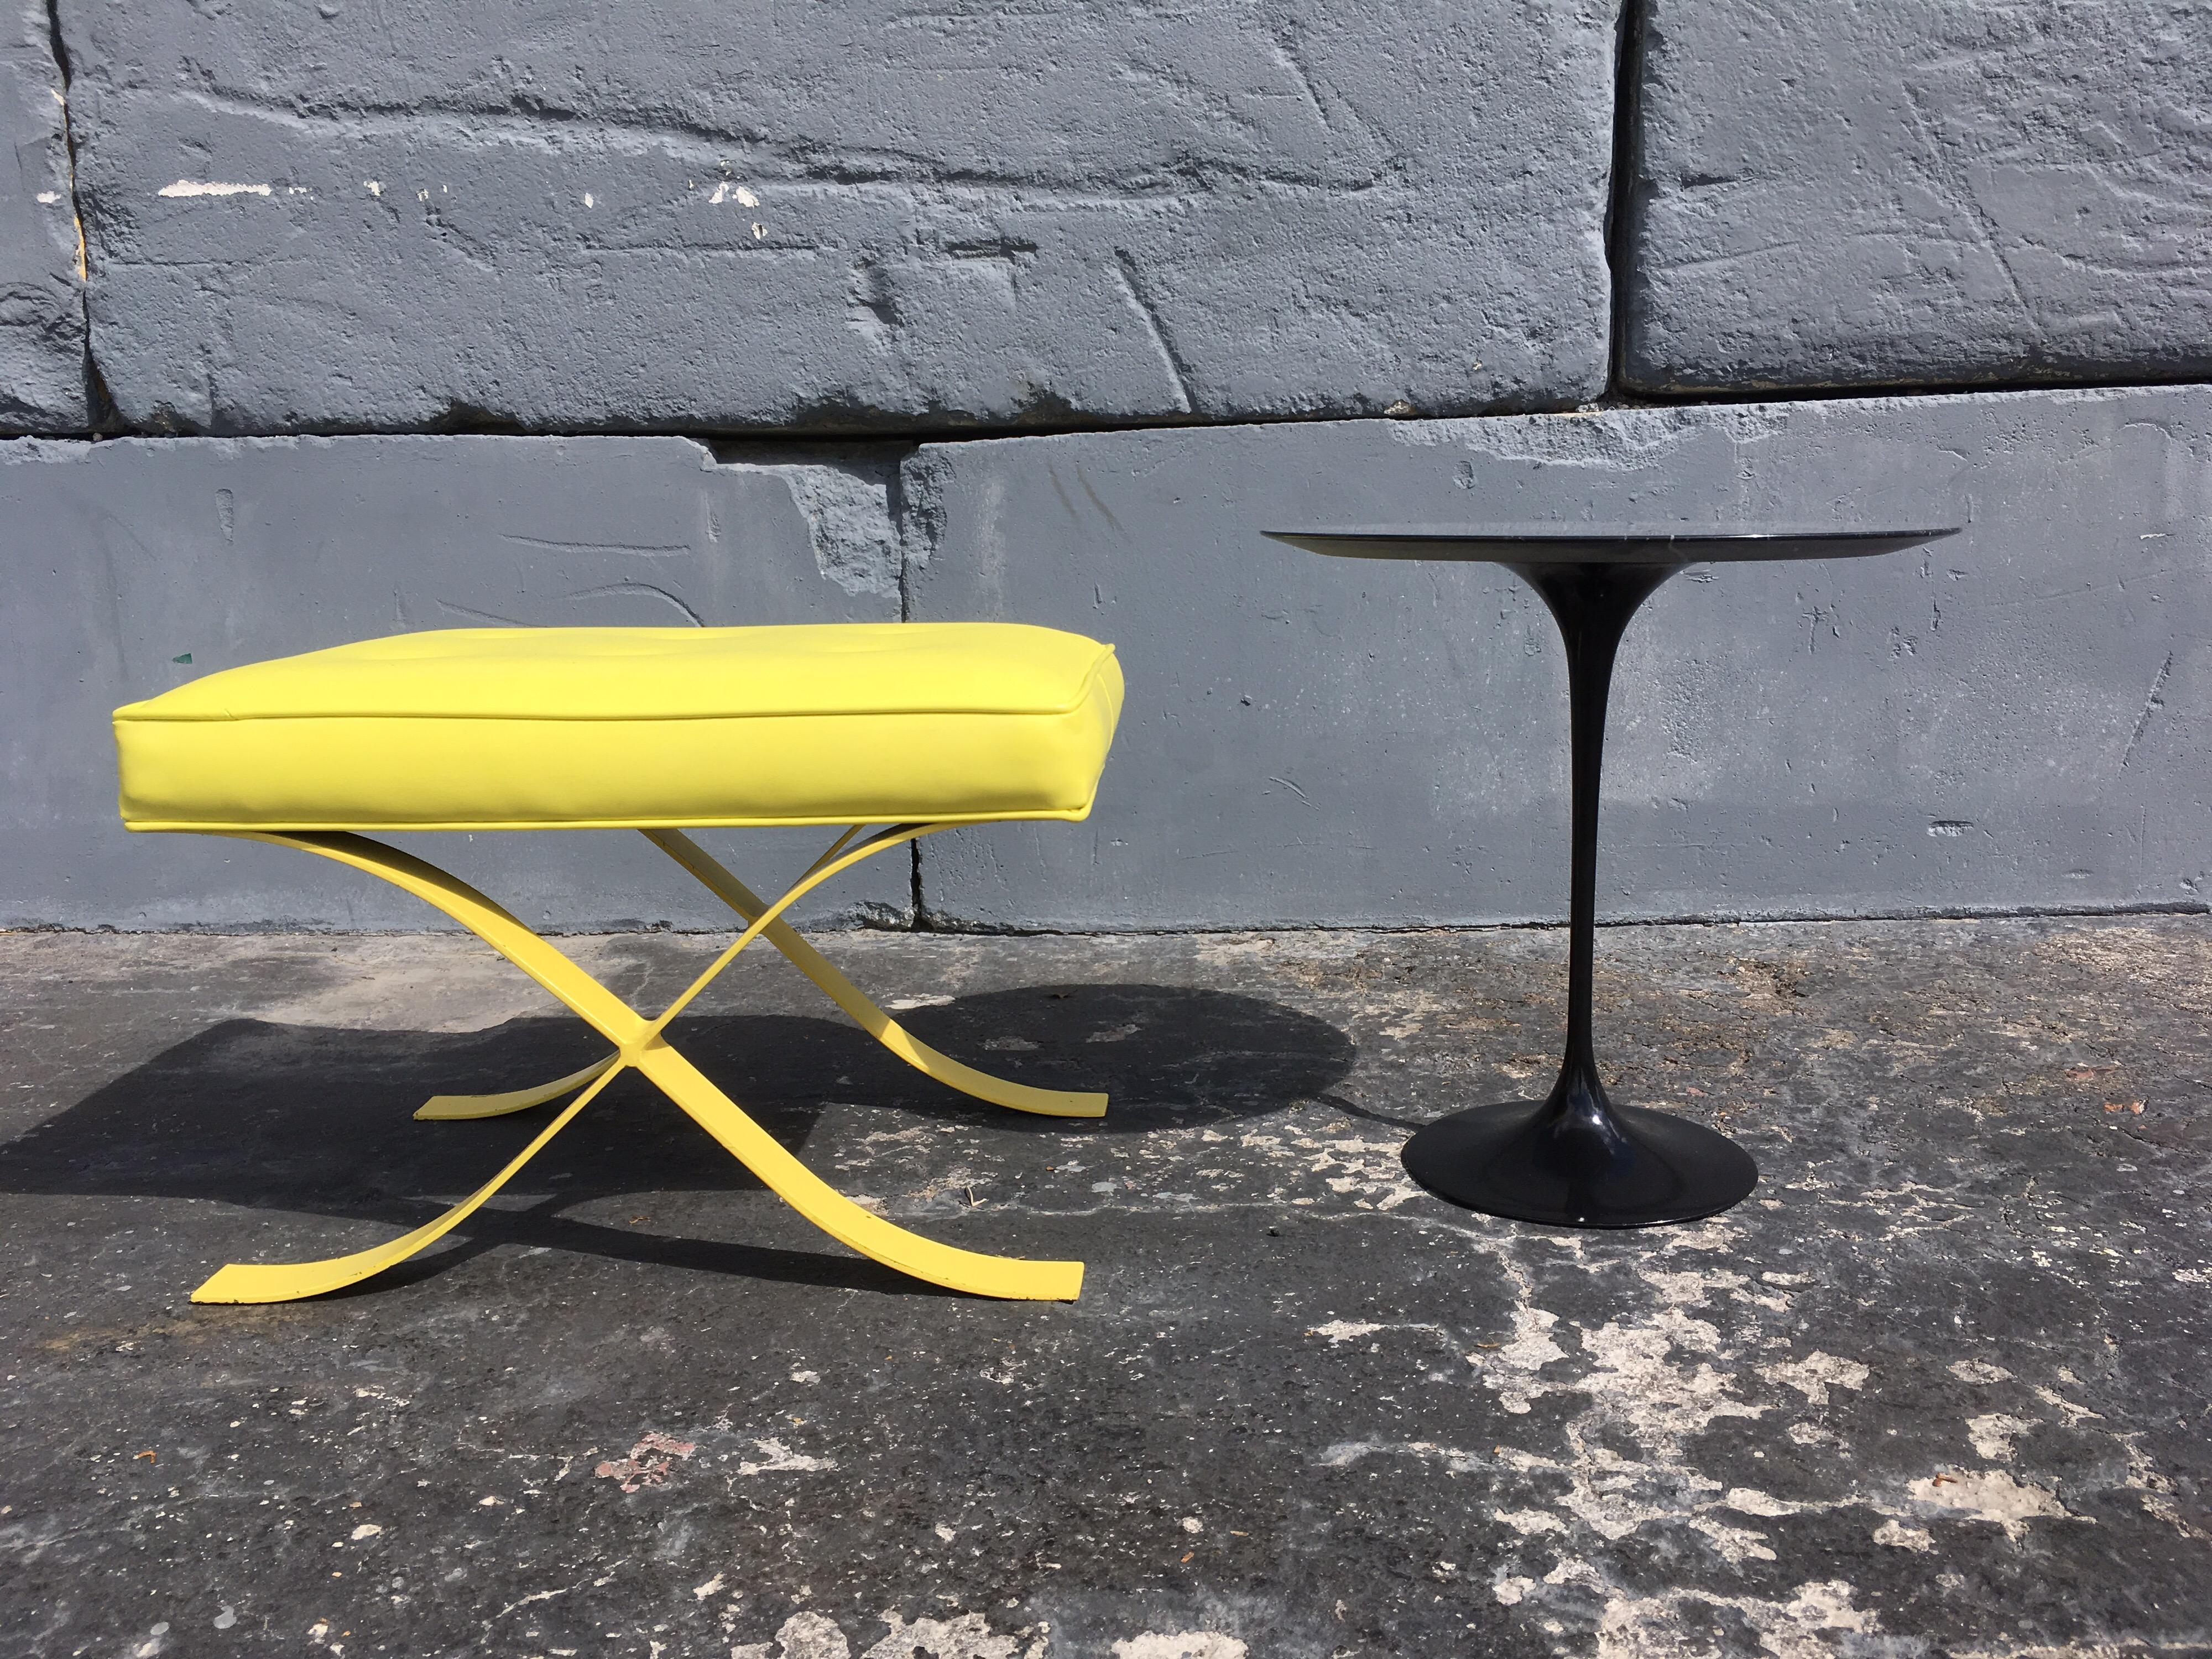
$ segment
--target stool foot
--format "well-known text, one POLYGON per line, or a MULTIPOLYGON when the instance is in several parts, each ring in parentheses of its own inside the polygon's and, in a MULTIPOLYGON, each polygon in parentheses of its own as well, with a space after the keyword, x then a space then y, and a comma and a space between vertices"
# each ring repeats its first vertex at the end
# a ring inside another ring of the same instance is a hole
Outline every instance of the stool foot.
POLYGON ((483 1119, 520 1112, 550 1103, 595 1079, 618 1062, 618 1057, 611 1055, 578 1071, 544 1085, 503 1092, 471 1095, 441 1095, 431 1097, 412 1115, 418 1121, 461 1121, 483 1119))
POLYGON ((621 1071, 619 1065, 609 1065, 584 1091, 483 1188, 431 1222, 386 1243, 341 1257, 299 1263, 226 1265, 197 1288, 191 1297, 194 1303, 262 1304, 289 1301, 317 1296, 355 1284, 409 1258, 447 1234, 495 1195, 621 1071))

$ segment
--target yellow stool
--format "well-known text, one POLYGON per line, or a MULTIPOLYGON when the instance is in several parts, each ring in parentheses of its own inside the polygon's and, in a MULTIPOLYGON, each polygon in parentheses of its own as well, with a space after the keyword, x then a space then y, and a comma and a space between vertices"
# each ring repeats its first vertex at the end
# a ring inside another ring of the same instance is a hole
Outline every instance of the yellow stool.
POLYGON ((1123 683, 1110 645, 1026 624, 884 624, 713 629, 566 629, 441 630, 377 640, 219 672, 115 712, 123 817, 130 830, 213 833, 300 848, 381 877, 437 907, 487 941, 614 1044, 615 1052, 577 1073, 510 1093, 433 1097, 415 1115, 459 1120, 522 1111, 581 1091, 492 1181, 434 1222, 374 1249, 313 1263, 225 1266, 193 1292, 195 1302, 261 1303, 315 1296, 361 1280, 418 1252, 474 1212, 623 1069, 641 1072, 790 1205, 831 1237, 901 1272, 960 1291, 1008 1298, 1073 1299, 1083 1264, 994 1257, 951 1248, 905 1231, 841 1195, 805 1168, 665 1040, 668 1024, 756 938, 766 938, 890 1052, 949 1085, 1014 1110, 1068 1117, 1103 1116, 1105 1096, 1036 1089, 978 1073, 916 1041, 781 919, 807 890, 878 852, 961 823, 1087 817, 1119 714, 1123 683), (658 1017, 639 1014, 507 911, 453 876, 358 830, 637 828, 745 921, 744 931, 658 1017), (830 846, 781 897, 765 903, 683 832, 689 826, 844 825, 830 846))

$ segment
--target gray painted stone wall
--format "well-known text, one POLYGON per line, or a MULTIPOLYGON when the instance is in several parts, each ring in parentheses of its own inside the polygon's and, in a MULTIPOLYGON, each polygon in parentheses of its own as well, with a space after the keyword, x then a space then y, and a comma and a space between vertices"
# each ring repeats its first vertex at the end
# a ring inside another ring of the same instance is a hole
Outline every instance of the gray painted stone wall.
MULTIPOLYGON (((2212 785, 2201 760, 2212 580, 2212 387, 1786 404, 1464 421, 1286 424, 901 446, 704 447, 684 439, 137 440, 0 446, 0 522, 41 527, 36 547, 16 541, 0 704, 8 775, 0 924, 421 927, 409 901, 288 854, 195 837, 128 836, 114 820, 109 709, 208 669, 378 633, 471 623, 1021 617, 1113 639, 1127 667, 1130 700, 1091 822, 957 833, 924 843, 918 866, 926 910, 941 925, 1103 928, 1317 922, 1400 925, 1546 919, 1564 909, 1565 679, 1549 617, 1500 569, 1328 562, 1264 539, 1262 529, 1388 516, 1404 521, 1662 517, 1689 522, 1849 522, 1862 513, 1967 525, 1923 556, 1692 572, 1662 590, 1630 633, 1616 683, 1601 879, 1614 916, 1765 915, 2197 904, 2212 865, 2212 785)), ((720 921, 633 837, 577 834, 428 842, 534 921, 568 929, 720 921)), ((907 921, 913 870, 895 860, 826 896, 813 915, 907 921)), ((739 867, 769 883, 812 850, 801 835, 729 836, 739 867)))
POLYGON ((925 905, 950 922, 1096 927, 1303 922, 1453 923, 1558 917, 1565 906, 1565 695, 1562 654, 1549 615, 1502 568, 1328 561, 1263 539, 1263 529, 1349 523, 1672 520, 1696 523, 1964 522, 1966 532, 1919 553, 1863 562, 1716 567, 1670 582, 1631 628, 1615 680, 1601 866, 1601 904, 1620 918, 2198 904, 2212 872, 2212 791, 2200 736, 2212 707, 2212 387, 1828 402, 1443 422, 1385 422, 1102 434, 926 447, 908 465, 908 506, 934 536, 910 584, 914 617, 1021 617, 1115 640, 1130 694, 1096 814, 1079 836, 1048 838, 996 829, 936 837, 923 858, 925 905))
MULTIPOLYGON (((887 497, 895 452, 860 463, 842 451, 723 464, 686 439, 358 438, 331 440, 186 440, 0 445, 0 521, 9 531, 6 654, 0 661, 0 748, 9 787, 0 801, 0 925, 427 927, 435 914, 391 889, 294 852, 198 836, 131 835, 117 819, 110 710, 219 668, 378 635, 437 627, 600 623, 632 625, 896 620, 901 611, 887 497)), ((421 836, 411 842, 542 927, 720 926, 726 914, 639 837, 614 831, 489 837, 421 836)), ((817 891, 812 915, 901 922, 911 909, 911 863, 890 854, 817 891)), ((739 872, 762 887, 805 866, 827 836, 805 830, 708 839, 732 850, 739 872)))
POLYGON ((60 0, 79 112, 80 191, 93 241, 94 351, 126 421, 144 430, 240 432, 472 424, 676 429, 1144 421, 1570 406, 1603 389, 1610 303, 1602 232, 1610 167, 1616 18, 1613 0, 1413 0, 1385 9, 1216 0, 1182 6, 788 5, 679 0, 556 9, 527 3, 195 8, 60 0))
POLYGON ((0 191, 0 431, 633 430, 939 433, 964 425, 1071 427, 1572 408, 1612 388, 1647 394, 2207 378, 2212 359, 2212 0, 1853 1, 1778 20, 1741 0, 1640 0, 1626 19, 1632 96, 1620 98, 1617 0, 1428 1, 1364 12, 1312 0, 1206 0, 1180 9, 720 5, 673 0, 571 10, 509 1, 455 9, 416 0, 281 8, 19 0, 0 34, 0 91, 18 161, 0 191), (1608 258, 1614 154, 1632 161, 1608 258), (76 210, 88 236, 89 333, 80 287, 76 210), (86 347, 117 407, 86 387, 86 347))
POLYGON ((84 307, 65 117, 65 88, 43 0, 13 0, 0 14, 0 131, 14 165, 0 167, 0 433, 80 431, 90 424, 87 384, 84 307))
MULTIPOLYGON (((1258 537, 1268 524, 1362 518, 1963 514, 1972 528, 1923 562, 1723 571, 1671 585, 1629 641, 1605 866, 1615 915, 1686 916, 2197 903, 2204 875, 2204 771, 2184 735, 2198 707, 2212 349, 2212 0, 1856 1, 1780 20, 1735 0, 1425 0, 1366 11, 1316 0, 1200 0, 1181 8, 734 4, 652 0, 604 8, 383 0, 283 8, 58 0, 7 13, 0 82, 17 166, 0 174, 0 508, 3 924, 422 926, 419 909, 264 849, 125 836, 113 822, 106 711, 191 672, 358 635, 478 617, 666 622, 995 615, 1058 622, 1117 640, 1133 695, 1094 824, 960 836, 827 893, 814 915, 906 921, 915 898, 953 925, 1104 927, 1500 921, 1558 914, 1565 784, 1559 659, 1544 615, 1497 571, 1329 566, 1258 537), (2048 382, 2101 389, 1751 405, 1753 394, 2048 382)), ((535 917, 574 927, 720 920, 617 838, 534 837, 462 861, 535 917)), ((771 837, 753 868, 801 856, 771 837)))
POLYGON ((1644 0, 1638 155, 1622 295, 1625 384, 1648 392, 2076 380, 2123 380, 2212 375, 2212 6, 2203 0, 1855 0, 1778 12, 1741 0, 1644 0))

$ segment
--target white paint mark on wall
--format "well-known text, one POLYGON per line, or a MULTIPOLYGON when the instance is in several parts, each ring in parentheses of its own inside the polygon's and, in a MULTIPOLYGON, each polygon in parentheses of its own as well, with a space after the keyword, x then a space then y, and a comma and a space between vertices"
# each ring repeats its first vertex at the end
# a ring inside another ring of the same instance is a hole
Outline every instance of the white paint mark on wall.
POLYGON ((160 197, 170 198, 219 198, 243 195, 253 195, 266 198, 273 194, 272 185, 265 183, 204 182, 180 179, 160 189, 157 193, 160 197))
POLYGON ((595 206, 593 193, 587 191, 583 193, 582 199, 583 204, 588 209, 595 206))
POLYGON ((50 205, 58 204, 61 200, 59 192, 52 191, 39 191, 35 198, 38 203, 50 205))
POLYGON ((380 180, 367 179, 362 181, 362 187, 374 198, 380 198, 384 186, 380 180))
POLYGON ((710 204, 717 205, 732 199, 748 208, 759 206, 759 198, 745 186, 725 180, 718 183, 714 191, 708 199, 710 204))

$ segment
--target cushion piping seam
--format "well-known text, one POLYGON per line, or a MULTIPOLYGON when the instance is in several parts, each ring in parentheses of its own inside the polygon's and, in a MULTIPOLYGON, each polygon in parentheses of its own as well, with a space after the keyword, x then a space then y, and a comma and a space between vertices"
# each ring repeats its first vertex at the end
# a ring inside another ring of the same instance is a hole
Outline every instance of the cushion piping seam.
POLYGON ((697 713, 561 714, 468 712, 380 712, 161 713, 132 712, 132 704, 114 711, 115 724, 191 723, 229 724, 297 720, 435 720, 570 723, 668 722, 726 720, 863 719, 952 715, 1013 716, 1057 716, 1079 711, 1090 702, 1104 664, 1115 657, 1110 646, 1085 673, 1084 685, 1072 699, 1062 704, 1010 707, 946 706, 828 709, 803 708, 757 711, 711 711, 697 713))

